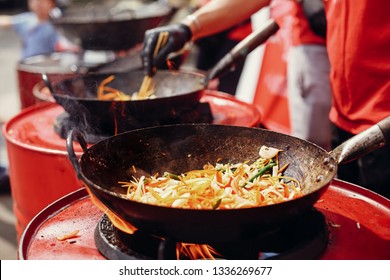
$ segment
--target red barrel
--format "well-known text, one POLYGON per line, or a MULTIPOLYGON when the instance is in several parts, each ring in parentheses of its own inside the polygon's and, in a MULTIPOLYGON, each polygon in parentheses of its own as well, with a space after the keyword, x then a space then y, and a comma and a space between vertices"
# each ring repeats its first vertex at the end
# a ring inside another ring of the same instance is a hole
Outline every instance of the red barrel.
MULTIPOLYGON (((56 104, 46 103, 40 103, 25 109, 15 117, 6 123, 3 127, 3 134, 6 139, 7 150, 9 163, 9 171, 13 201, 13 207, 16 218, 16 228, 18 239, 26 226, 35 215, 49 204, 63 196, 82 187, 77 179, 73 168, 67 156, 65 139, 62 138, 55 132, 53 127, 55 118, 63 112, 63 108, 56 104)), ((76 146, 77 153, 81 153, 81 148, 76 146)))
POLYGON ((46 73, 50 79, 56 79, 58 76, 63 78, 66 77, 71 77, 74 73, 71 67, 78 64, 78 58, 77 54, 71 53, 54 53, 49 55, 40 55, 27 58, 19 62, 17 66, 17 74, 21 108, 25 108, 38 103, 33 94, 33 88, 38 82, 42 81, 41 73, 46 73))
POLYGON ((43 73, 47 74, 50 80, 54 82, 57 80, 61 80, 65 78, 69 78, 77 74, 82 72, 84 68, 98 65, 102 63, 106 63, 113 60, 113 54, 106 52, 102 52, 90 54, 81 53, 81 54, 70 52, 59 52, 46 55, 39 55, 27 58, 19 62, 17 66, 17 72, 19 92, 22 109, 40 102, 33 96, 33 89, 36 84, 42 80, 42 75, 43 73))

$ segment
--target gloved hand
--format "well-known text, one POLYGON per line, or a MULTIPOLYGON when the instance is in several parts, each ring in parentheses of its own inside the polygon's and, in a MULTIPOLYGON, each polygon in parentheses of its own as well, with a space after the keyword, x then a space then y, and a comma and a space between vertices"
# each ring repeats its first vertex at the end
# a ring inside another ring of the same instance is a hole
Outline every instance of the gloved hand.
POLYGON ((192 34, 191 30, 187 25, 181 24, 174 24, 165 26, 152 29, 146 31, 145 35, 143 48, 141 54, 142 61, 144 68, 145 74, 151 76, 155 74, 157 68, 161 66, 165 61, 167 57, 170 53, 178 51, 184 47, 187 42, 191 40, 192 34), (166 43, 160 48, 156 56, 154 58, 154 52, 158 39, 160 32, 168 32, 168 39, 166 43))

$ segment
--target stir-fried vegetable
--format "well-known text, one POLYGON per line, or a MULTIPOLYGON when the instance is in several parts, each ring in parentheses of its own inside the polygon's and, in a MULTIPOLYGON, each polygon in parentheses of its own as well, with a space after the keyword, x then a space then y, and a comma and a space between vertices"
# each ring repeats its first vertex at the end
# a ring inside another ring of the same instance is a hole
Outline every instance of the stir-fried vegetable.
MULTIPOLYGON (((247 162, 232 164, 229 163, 225 164, 217 162, 215 165, 209 163, 204 166, 202 170, 192 170, 180 175, 173 174, 167 172, 161 176, 157 175, 149 177, 142 176, 129 182, 118 182, 122 186, 127 188, 127 193, 126 198, 140 202, 163 206, 182 208, 199 209, 231 209, 264 206, 279 203, 302 196, 300 184, 296 179, 282 175, 287 166, 286 165, 279 169, 278 156, 279 149, 275 154, 275 149, 271 148, 274 155, 272 158, 265 158, 260 156, 257 160, 251 163, 247 162)), ((263 147, 260 151, 265 151, 263 147)))

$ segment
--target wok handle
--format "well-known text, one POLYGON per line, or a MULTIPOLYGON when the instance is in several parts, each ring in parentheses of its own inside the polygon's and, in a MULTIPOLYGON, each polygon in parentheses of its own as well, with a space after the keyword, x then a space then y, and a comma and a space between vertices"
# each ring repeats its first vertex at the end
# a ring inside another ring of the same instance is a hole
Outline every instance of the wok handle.
POLYGON ((206 86, 210 80, 220 77, 230 70, 234 64, 242 60, 252 51, 260 45, 267 41, 270 37, 278 31, 279 27, 277 23, 273 19, 269 19, 263 27, 253 32, 241 41, 214 66, 209 72, 206 78, 206 86))
POLYGON ((390 116, 381 121, 349 139, 340 145, 330 152, 330 155, 339 163, 346 163, 354 160, 370 152, 390 143, 390 116))
POLYGON ((77 139, 85 154, 88 148, 87 143, 83 135, 80 131, 76 129, 72 129, 68 134, 66 141, 66 145, 69 158, 76 172, 77 177, 80 179, 82 178, 81 167, 80 167, 78 158, 75 153, 73 144, 73 140, 77 139))

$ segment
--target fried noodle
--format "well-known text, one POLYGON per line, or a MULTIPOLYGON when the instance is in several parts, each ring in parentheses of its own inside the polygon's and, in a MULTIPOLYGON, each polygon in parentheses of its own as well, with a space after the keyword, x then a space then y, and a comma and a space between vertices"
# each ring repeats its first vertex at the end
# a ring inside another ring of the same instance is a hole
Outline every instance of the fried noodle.
POLYGON ((251 163, 247 162, 232 164, 217 163, 213 165, 209 163, 205 165, 202 170, 192 170, 180 175, 177 175, 166 172, 161 176, 157 174, 153 176, 136 178, 128 182, 118 182, 121 186, 127 188, 126 198, 132 200, 144 203, 169 207, 195 209, 232 209, 254 207, 269 205, 279 203, 299 197, 303 195, 300 184, 297 179, 282 175, 287 165, 279 168, 278 153, 270 158, 265 158, 261 156, 255 161, 251 163))
MULTIPOLYGON (((122 101, 137 100, 146 99, 138 94, 138 92, 134 92, 131 96, 117 89, 108 86, 108 84, 114 80, 116 76, 112 75, 111 75, 106 78, 98 85, 97 94, 97 99, 99 100, 112 101, 122 101)), ((148 93, 148 94, 147 98, 155 98, 154 91, 154 87, 151 88, 152 92, 148 93)))

